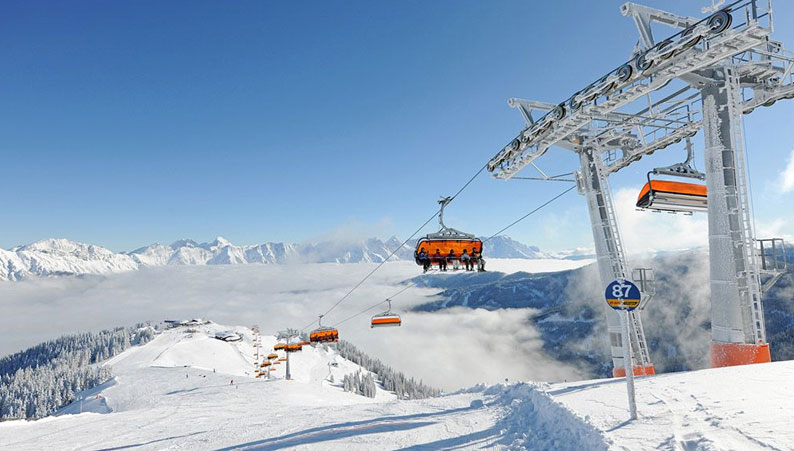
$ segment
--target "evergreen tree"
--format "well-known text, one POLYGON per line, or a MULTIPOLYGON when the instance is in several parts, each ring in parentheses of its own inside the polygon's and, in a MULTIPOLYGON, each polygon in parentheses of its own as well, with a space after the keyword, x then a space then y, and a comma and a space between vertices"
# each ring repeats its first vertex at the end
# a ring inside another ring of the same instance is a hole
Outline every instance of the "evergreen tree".
POLYGON ((422 399, 439 395, 440 391, 412 378, 408 378, 402 373, 386 365, 379 360, 370 357, 348 342, 340 340, 337 345, 337 349, 340 355, 372 373, 363 377, 358 374, 352 376, 347 374, 343 380, 343 390, 367 396, 374 397, 376 383, 380 384, 383 389, 394 392, 400 399, 422 399), (371 378, 371 382, 364 382, 367 377, 371 378), (366 394, 370 392, 371 396, 366 394))
POLYGON ((153 329, 139 325, 133 328, 117 328, 96 333, 85 333, 63 336, 9 356, 0 359, 0 418, 41 418, 74 401, 77 392, 95 387, 109 380, 112 376, 109 369, 97 364, 121 352, 133 345, 144 344, 153 339, 155 334, 153 329))

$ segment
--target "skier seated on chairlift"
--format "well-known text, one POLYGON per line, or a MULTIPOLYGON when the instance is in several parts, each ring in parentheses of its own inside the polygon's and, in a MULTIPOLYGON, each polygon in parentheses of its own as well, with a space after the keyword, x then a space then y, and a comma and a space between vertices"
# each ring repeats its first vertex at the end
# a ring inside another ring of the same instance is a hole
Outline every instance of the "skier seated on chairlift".
POLYGON ((443 255, 441 254, 439 249, 435 249, 437 250, 433 256, 433 260, 439 264, 439 270, 442 271, 446 271, 447 269, 447 262, 443 255))
POLYGON ((453 270, 455 270, 459 269, 459 260, 456 255, 454 249, 450 249, 449 253, 447 257, 447 261, 452 261, 453 265, 453 270))
POLYGON ((472 270, 473 270, 476 263, 478 272, 485 272, 485 261, 481 254, 477 249, 473 249, 470 259, 472 270))
POLYGON ((473 270, 473 264, 469 255, 467 252, 467 249, 464 249, 460 257, 460 261, 464 264, 466 272, 467 271, 473 270))
POLYGON ((421 248, 419 253, 417 256, 417 258, 422 265, 423 267, 424 272, 427 272, 431 265, 430 255, 426 252, 425 248, 421 248))

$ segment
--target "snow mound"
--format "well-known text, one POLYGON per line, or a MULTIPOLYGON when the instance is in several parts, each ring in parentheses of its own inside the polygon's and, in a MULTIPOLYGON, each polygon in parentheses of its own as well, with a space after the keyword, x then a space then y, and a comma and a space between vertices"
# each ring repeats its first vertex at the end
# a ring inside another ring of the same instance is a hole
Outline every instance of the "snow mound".
POLYGON ((504 406, 505 412, 497 425, 502 428, 500 432, 505 437, 500 441, 510 449, 523 449, 588 450, 593 451, 609 449, 610 442, 594 427, 578 417, 574 413, 557 403, 535 384, 518 383, 510 386, 497 385, 485 390, 484 394, 495 396, 494 404, 504 406))

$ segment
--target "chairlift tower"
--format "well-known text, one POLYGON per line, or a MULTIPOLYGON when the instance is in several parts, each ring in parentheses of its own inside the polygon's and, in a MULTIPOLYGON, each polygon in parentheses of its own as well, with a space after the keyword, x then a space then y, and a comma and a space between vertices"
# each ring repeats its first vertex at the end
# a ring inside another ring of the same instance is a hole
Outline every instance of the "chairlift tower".
POLYGON ((285 353, 286 357, 285 366, 285 380, 291 380, 290 356, 291 352, 288 348, 292 341, 299 338, 301 334, 301 331, 294 329, 289 328, 285 330, 278 333, 277 338, 279 340, 283 340, 285 344, 285 353))
MULTIPOLYGON (((741 0, 703 10, 711 14, 701 19, 683 16, 628 2, 621 6, 622 15, 633 17, 640 39, 627 61, 559 104, 510 98, 509 105, 519 110, 527 126, 487 164, 495 178, 510 179, 528 165, 539 172, 541 180, 560 181, 560 176, 547 176, 536 163, 553 146, 578 153, 580 162, 576 177, 579 192, 587 199, 602 286, 611 280, 630 277, 609 188, 608 177, 645 156, 687 139, 688 162, 654 170, 671 175, 706 178, 712 315, 712 367, 770 361, 770 356, 765 334, 761 295, 785 271, 785 255, 781 239, 756 240, 753 231, 742 131, 742 115, 782 99, 794 99, 794 55, 769 37, 773 29, 771 0, 741 0), (692 155, 688 140, 702 129, 704 137, 705 175, 687 170, 692 155), (672 27, 677 31, 666 39, 656 40, 651 25, 656 23, 672 27)), ((629 342, 637 359, 632 364, 635 374, 653 373, 639 312, 631 318, 629 342)), ((622 336, 617 315, 609 309, 607 315, 615 376, 622 375, 622 336)), ((643 290, 643 307, 651 295, 643 290)))

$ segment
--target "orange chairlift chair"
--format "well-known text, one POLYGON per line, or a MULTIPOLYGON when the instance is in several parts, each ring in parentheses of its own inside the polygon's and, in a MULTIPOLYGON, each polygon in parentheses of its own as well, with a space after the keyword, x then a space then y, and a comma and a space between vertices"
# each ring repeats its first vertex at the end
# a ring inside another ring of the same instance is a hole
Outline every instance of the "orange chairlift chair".
POLYGON ((339 338, 337 329, 330 327, 325 327, 321 325, 321 320, 324 315, 320 315, 318 323, 319 327, 311 332, 309 338, 311 343, 331 343, 338 342, 339 338))
POLYGON ((388 327, 401 326, 401 319, 400 315, 391 312, 391 300, 387 298, 386 302, 388 302, 388 308, 385 312, 372 316, 371 321, 371 328, 382 327, 388 327))
POLYGON ((673 213, 689 213, 707 211, 707 188, 704 184, 664 180, 651 180, 651 174, 678 177, 685 177, 703 180, 705 175, 692 167, 693 153, 690 140, 688 137, 686 141, 687 153, 687 160, 683 163, 661 168, 655 168, 647 174, 648 181, 641 190, 636 204, 637 208, 658 211, 665 211, 673 213))
POLYGON ((287 344, 284 351, 290 353, 302 351, 302 346, 299 342, 295 344, 287 344))
MULTIPOLYGON (((446 226, 443 221, 443 215, 445 206, 452 201, 452 197, 444 197, 437 202, 440 204, 439 221, 441 228, 438 232, 426 235, 418 240, 416 246, 414 255, 416 263, 423 267, 425 263, 418 256, 423 249, 428 255, 431 265, 439 266, 441 258, 435 257, 437 249, 442 257, 447 260, 451 249, 458 260, 465 249, 470 256, 475 250, 482 254, 483 248, 483 244, 481 240, 474 235, 462 232, 450 227, 446 226)), ((458 268, 452 262, 448 262, 451 268, 458 268)))

